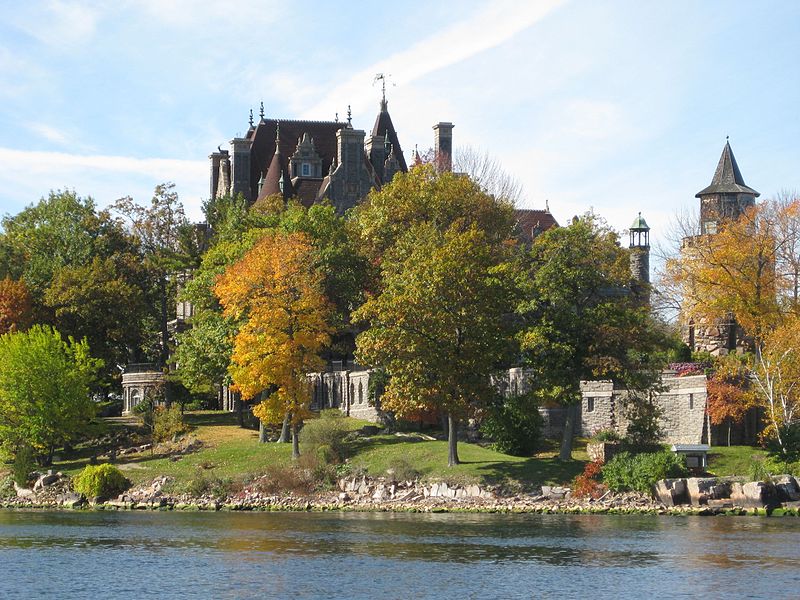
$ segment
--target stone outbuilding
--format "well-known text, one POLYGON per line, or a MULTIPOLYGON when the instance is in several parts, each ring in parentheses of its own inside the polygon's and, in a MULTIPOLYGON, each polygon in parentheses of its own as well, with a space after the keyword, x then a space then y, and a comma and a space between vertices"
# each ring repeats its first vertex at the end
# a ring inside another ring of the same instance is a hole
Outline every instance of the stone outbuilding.
POLYGON ((123 404, 123 415, 131 414, 136 406, 140 403, 150 394, 157 394, 163 386, 165 381, 165 373, 152 363, 134 363, 126 366, 122 376, 123 404))

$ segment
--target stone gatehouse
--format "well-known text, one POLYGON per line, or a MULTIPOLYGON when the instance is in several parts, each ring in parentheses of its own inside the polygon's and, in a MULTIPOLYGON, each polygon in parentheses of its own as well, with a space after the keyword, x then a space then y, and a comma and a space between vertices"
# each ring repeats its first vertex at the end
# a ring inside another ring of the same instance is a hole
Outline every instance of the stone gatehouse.
MULTIPOLYGON (((700 444, 702 440, 706 421, 707 380, 705 375, 698 375, 679 377, 672 371, 665 371, 662 375, 663 391, 656 393, 656 402, 661 411, 659 423, 664 433, 664 443, 700 444)), ((581 382, 580 435, 589 436, 599 430, 610 429, 617 431, 622 437, 626 434, 629 423, 625 413, 624 405, 630 393, 626 390, 615 386, 611 380, 581 382)))

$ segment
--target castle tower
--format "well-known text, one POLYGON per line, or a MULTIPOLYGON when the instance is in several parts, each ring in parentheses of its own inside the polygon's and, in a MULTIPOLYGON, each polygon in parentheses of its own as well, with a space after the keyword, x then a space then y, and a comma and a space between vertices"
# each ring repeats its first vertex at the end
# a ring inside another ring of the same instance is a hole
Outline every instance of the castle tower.
MULTIPOLYGON (((700 201, 700 232, 704 235, 715 235, 722 223, 738 219, 747 208, 754 205, 760 193, 746 185, 727 138, 726 143, 710 184, 695 195, 700 201)), ((697 322, 691 312, 691 307, 682 307, 682 337, 692 351, 706 351, 714 355, 720 355, 735 351, 744 347, 742 331, 731 314, 725 319, 714 322, 697 322)), ((683 252, 691 252, 695 237, 688 237, 683 240, 683 252)))
POLYGON ((759 193, 745 184, 729 142, 727 140, 710 185, 696 194, 696 198, 700 198, 700 231, 704 234, 716 234, 720 222, 726 220, 735 220, 743 213, 746 208, 754 205, 759 193))
POLYGON ((645 302, 649 302, 650 271, 649 262, 650 252, 649 235, 650 229, 640 212, 634 221, 629 230, 630 267, 631 273, 637 292, 641 294, 645 302))

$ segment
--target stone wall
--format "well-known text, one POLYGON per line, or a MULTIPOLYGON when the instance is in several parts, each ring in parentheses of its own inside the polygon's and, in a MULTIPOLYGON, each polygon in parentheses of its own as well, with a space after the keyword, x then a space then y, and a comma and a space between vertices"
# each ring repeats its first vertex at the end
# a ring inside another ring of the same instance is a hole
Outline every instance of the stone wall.
MULTIPOLYGON (((669 444, 680 443, 701 444, 705 420, 705 410, 707 398, 707 383, 705 375, 678 377, 673 372, 665 371, 662 376, 662 383, 665 387, 664 391, 656 394, 656 402, 661 411, 660 424, 664 433, 664 442, 669 444)), ((581 404, 580 433, 585 436, 589 436, 601 429, 611 429, 617 431, 622 437, 626 434, 629 423, 624 408, 625 401, 629 399, 629 394, 625 389, 615 388, 611 381, 583 381, 581 385, 582 400, 581 404)))

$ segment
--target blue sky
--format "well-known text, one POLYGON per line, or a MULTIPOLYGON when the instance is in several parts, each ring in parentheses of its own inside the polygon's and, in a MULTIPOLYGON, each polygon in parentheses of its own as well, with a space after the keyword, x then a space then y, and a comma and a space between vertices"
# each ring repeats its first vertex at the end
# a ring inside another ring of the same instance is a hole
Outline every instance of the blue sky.
POLYGON ((487 150, 525 185, 525 207, 549 206, 561 223, 591 207, 618 229, 625 229, 641 209, 658 239, 677 211, 695 208, 694 194, 708 184, 728 134, 746 182, 767 197, 786 189, 800 191, 800 2, 553 0, 478 2, 270 2, 166 0, 0 2, 5 7, 0 35, 0 213, 15 213, 53 189, 72 188, 104 205, 126 194, 147 203, 157 182, 174 181, 191 217, 200 218, 200 201, 208 196, 208 153, 247 128, 248 111, 264 101, 268 117, 328 119, 352 106, 355 127, 371 129, 378 107, 380 88, 371 84, 376 72, 392 74, 388 106, 406 153, 432 145, 434 122, 455 122, 454 143, 487 150))

